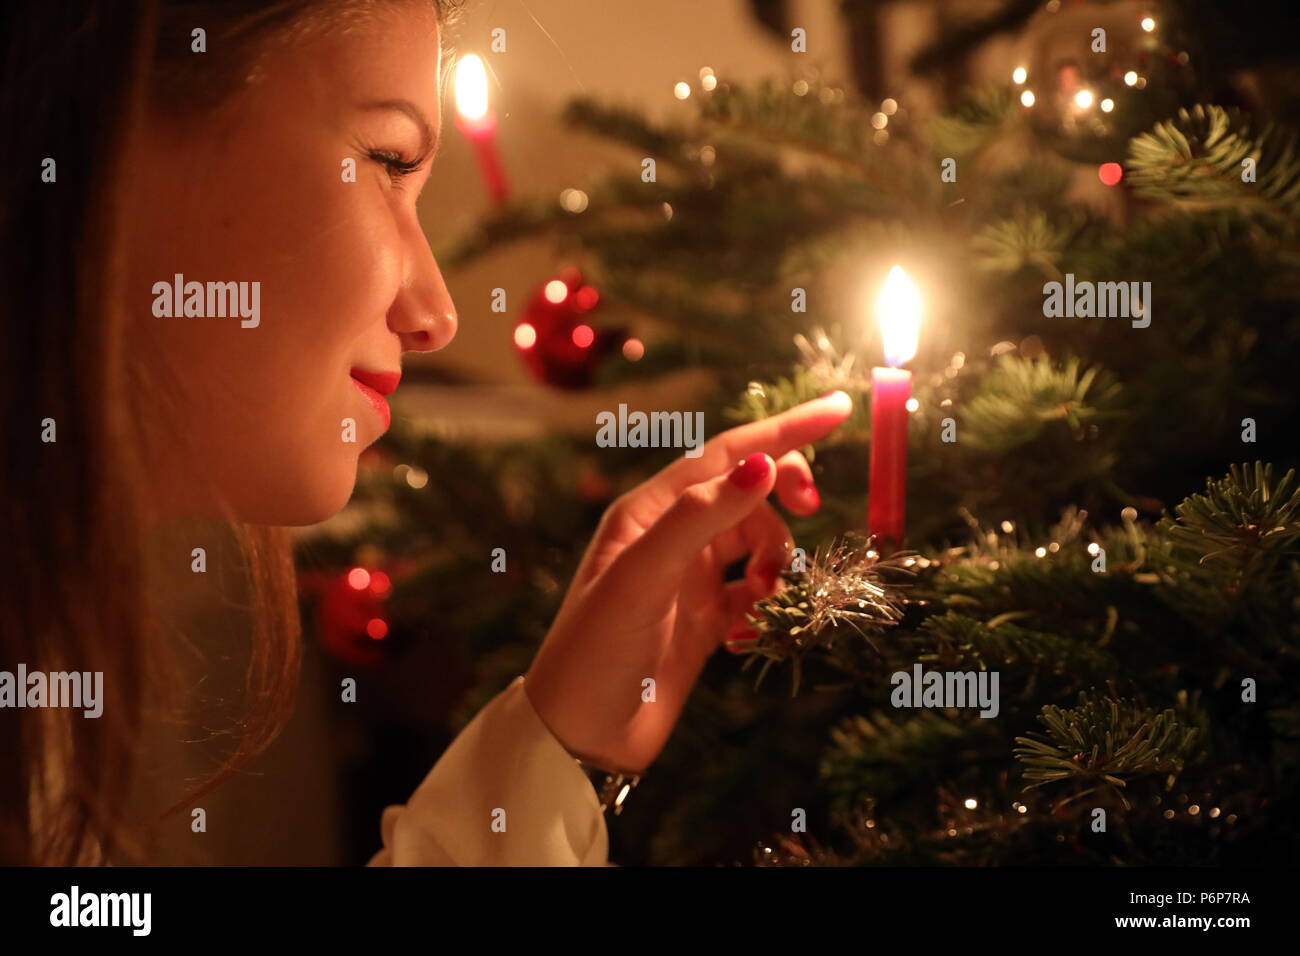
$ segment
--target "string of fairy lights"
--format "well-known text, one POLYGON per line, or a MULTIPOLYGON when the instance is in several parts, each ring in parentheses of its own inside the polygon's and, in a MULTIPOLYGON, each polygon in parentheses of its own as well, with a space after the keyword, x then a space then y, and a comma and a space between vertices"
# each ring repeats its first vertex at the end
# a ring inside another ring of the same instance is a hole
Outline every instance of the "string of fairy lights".
MULTIPOLYGON (((1109 96, 1098 97, 1096 91, 1087 87, 1076 90, 1073 97, 1073 107, 1082 112, 1090 111, 1095 105, 1102 113, 1111 113, 1116 107, 1115 100, 1109 96)), ((1020 104, 1027 109, 1034 107, 1037 101, 1037 96, 1033 89, 1028 85, 1029 73, 1027 66, 1019 65, 1012 71, 1012 81, 1018 87, 1023 87, 1019 96, 1020 104)), ((1141 90, 1147 86, 1147 78, 1133 68, 1124 73, 1122 79, 1125 86, 1141 90)), ((1155 33, 1158 25, 1156 20, 1148 15, 1139 20, 1140 29, 1147 33, 1155 33)), ((1184 51, 1177 54, 1177 61, 1184 66, 1189 62, 1189 54, 1184 51)), ((1050 3, 1048 9, 1053 10, 1050 3)))

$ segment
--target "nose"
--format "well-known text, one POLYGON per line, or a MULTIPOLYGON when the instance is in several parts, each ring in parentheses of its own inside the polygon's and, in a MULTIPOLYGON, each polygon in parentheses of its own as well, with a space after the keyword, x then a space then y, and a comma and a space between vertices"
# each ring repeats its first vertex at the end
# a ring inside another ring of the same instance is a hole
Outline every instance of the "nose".
POLYGON ((426 237, 413 214, 407 218, 403 236, 407 267, 402 285, 389 309, 387 319, 390 329, 399 336, 403 351, 433 351, 443 348, 455 337, 458 321, 456 310, 426 237))

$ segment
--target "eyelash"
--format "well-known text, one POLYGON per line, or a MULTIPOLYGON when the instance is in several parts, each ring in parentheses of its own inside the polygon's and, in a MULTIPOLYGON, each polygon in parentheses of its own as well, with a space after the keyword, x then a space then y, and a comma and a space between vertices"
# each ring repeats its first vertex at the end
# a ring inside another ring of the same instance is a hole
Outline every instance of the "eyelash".
POLYGON ((382 150, 370 150, 368 155, 370 159, 381 164, 396 182, 416 171, 424 164, 426 157, 421 157, 411 160, 405 160, 397 152, 382 150))

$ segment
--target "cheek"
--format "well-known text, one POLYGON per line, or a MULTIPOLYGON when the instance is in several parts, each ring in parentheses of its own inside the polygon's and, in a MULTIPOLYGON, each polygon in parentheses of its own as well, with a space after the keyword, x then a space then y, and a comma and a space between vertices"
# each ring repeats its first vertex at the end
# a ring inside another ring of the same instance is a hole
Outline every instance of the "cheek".
POLYGON ((355 183, 346 183, 324 162, 313 177, 300 172, 292 178, 270 175, 255 164, 228 164, 216 168, 199 183, 188 180, 160 184, 146 202, 155 210, 137 231, 142 262, 132 268, 132 284, 143 297, 135 300, 151 312, 153 283, 182 272, 186 280, 258 283, 261 314, 256 328, 241 328, 238 318, 153 318, 158 336, 191 345, 198 358, 221 359, 225 376, 260 372, 283 387, 314 372, 325 375, 324 360, 343 361, 360 336, 382 326, 401 282, 400 235, 388 192, 362 174, 355 183))
POLYGON ((375 357, 375 340, 387 335, 386 319, 400 283, 401 264, 396 225, 384 202, 362 183, 345 187, 341 202, 337 196, 329 219, 315 223, 308 236, 300 237, 301 258, 274 278, 279 282, 268 313, 267 354, 275 356, 276 366, 293 372, 278 388, 279 398, 296 406, 306 419, 318 411, 325 419, 318 424, 337 440, 339 421, 346 414, 355 415, 357 394, 350 382, 349 369, 375 357))
POLYGON ((353 490, 358 452, 379 436, 369 411, 349 376, 350 368, 374 357, 373 342, 368 353, 361 350, 369 338, 386 335, 386 315, 401 281, 397 228, 385 201, 370 183, 329 185, 297 220, 299 227, 263 249, 263 261, 278 264, 265 272, 264 336, 246 338, 246 368, 261 379, 253 388, 270 399, 250 411, 260 415, 256 442, 268 491, 280 486, 281 509, 290 507, 295 495, 319 515, 328 516, 343 506, 353 490), (353 419, 350 436, 344 420, 353 419))
POLYGON ((247 272, 261 274, 267 346, 276 355, 289 358, 297 354, 305 371, 327 372, 321 364, 344 361, 360 336, 382 325, 399 287, 401 267, 398 232, 387 196, 362 176, 358 183, 338 183, 337 178, 302 184, 293 196, 266 197, 267 203, 242 223, 241 234, 229 238, 244 249, 247 272))
POLYGON ((275 320, 276 334, 303 344, 309 341, 325 349, 347 347, 360 335, 383 323, 396 294, 400 280, 400 254, 396 224, 385 198, 364 183, 335 186, 322 191, 319 205, 293 216, 294 227, 264 248, 268 318, 275 320))
POLYGON ((368 335, 380 336, 401 279, 399 234, 387 193, 370 180, 343 184, 335 174, 275 183, 257 173, 226 170, 203 185, 209 188, 182 190, 190 198, 204 196, 202 207, 154 196, 156 214, 141 232, 130 271, 132 285, 150 294, 139 299, 140 328, 152 339, 141 354, 163 364, 177 391, 178 426, 196 438, 204 460, 192 464, 207 471, 250 519, 289 524, 322 519, 343 505, 352 489, 358 452, 377 437, 347 371, 364 358, 359 346, 368 335), (176 272, 189 281, 258 282, 260 313, 256 327, 242 328, 239 317, 153 317, 153 282, 171 279, 176 272), (344 441, 342 419, 357 419, 355 444, 344 441))

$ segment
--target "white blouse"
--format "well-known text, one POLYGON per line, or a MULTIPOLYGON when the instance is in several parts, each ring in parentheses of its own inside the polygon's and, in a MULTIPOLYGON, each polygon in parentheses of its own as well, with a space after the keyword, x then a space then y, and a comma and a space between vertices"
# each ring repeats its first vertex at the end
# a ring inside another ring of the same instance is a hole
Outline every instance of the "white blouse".
POLYGON ((482 709, 449 746, 406 804, 389 806, 383 812, 381 826, 382 847, 368 865, 604 866, 608 861, 608 832, 595 790, 582 769, 541 720, 525 693, 521 675, 482 709))

